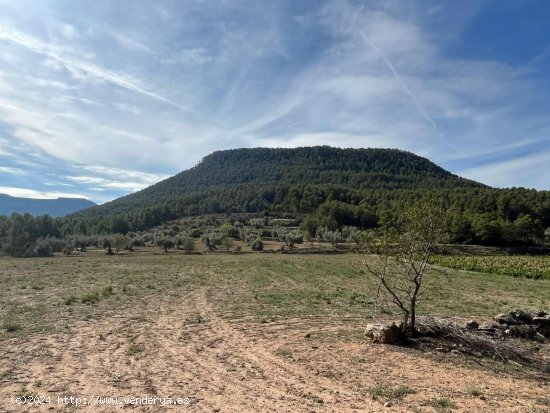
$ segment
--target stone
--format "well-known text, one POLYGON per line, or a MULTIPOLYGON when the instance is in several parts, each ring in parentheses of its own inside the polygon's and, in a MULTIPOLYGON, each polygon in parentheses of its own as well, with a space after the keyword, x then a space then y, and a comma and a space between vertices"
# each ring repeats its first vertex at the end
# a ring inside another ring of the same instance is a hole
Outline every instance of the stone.
POLYGON ((543 325, 550 324, 550 316, 546 316, 540 317, 536 316, 538 317, 533 317, 531 323, 534 325, 543 325))
POLYGON ((530 314, 523 310, 519 309, 514 309, 508 313, 513 316, 516 319, 526 324, 530 324, 531 322, 532 317, 530 314))
POLYGON ((376 343, 389 344, 395 343, 401 340, 403 335, 402 330, 402 324, 394 322, 390 324, 374 323, 368 323, 365 332, 365 336, 372 339, 372 341, 376 343))
POLYGON ((384 405, 384 407, 391 407, 392 405, 393 404, 389 401, 387 401, 384 405))
POLYGON ((476 330, 479 328, 479 323, 478 323, 474 320, 469 320, 465 325, 465 326, 467 329, 476 330))
POLYGON ((494 317, 495 321, 502 325, 506 324, 507 325, 519 325, 523 323, 518 319, 516 319, 513 315, 509 314, 506 314, 502 313, 504 314, 499 314, 494 317))
POLYGON ((534 311, 536 312, 531 313, 531 317, 533 318, 538 317, 544 317, 549 315, 546 311, 540 310, 538 311, 534 311))
POLYGON ((537 326, 537 332, 547 338, 550 338, 550 323, 545 323, 547 324, 541 324, 537 326))

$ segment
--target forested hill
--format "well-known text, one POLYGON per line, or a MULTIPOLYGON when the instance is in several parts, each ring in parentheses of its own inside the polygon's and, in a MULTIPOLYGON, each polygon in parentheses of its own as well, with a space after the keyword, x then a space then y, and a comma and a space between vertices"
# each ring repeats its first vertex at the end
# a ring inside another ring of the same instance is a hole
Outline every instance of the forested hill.
POLYGON ((371 228, 393 222, 411 202, 425 201, 445 206, 451 223, 451 239, 455 242, 497 244, 501 243, 536 242, 550 237, 550 192, 520 188, 496 189, 453 175, 426 159, 405 151, 386 149, 338 149, 324 146, 292 149, 241 149, 216 152, 206 157, 196 166, 141 191, 67 216, 52 222, 49 216, 33 221, 26 217, 0 218, 0 234, 18 228, 34 239, 47 236, 65 237, 100 234, 137 233, 186 216, 245 213, 296 217, 302 224, 302 229, 313 237, 321 227, 332 231, 346 227, 371 228))
POLYGON ((481 184, 461 178, 448 172, 426 159, 405 151, 390 149, 342 149, 323 146, 291 149, 277 149, 261 148, 218 151, 206 156, 198 165, 143 190, 82 212, 75 216, 101 216, 132 212, 145 207, 152 207, 179 198, 202 200, 208 198, 212 201, 214 210, 197 212, 218 212, 215 204, 223 204, 229 194, 243 200, 243 212, 257 212, 275 201, 276 189, 289 188, 293 186, 324 187, 359 190, 370 189, 455 188, 459 187, 482 188, 481 184), (260 199, 254 199, 260 190, 260 199))
POLYGON ((47 214, 53 217, 61 217, 66 215, 95 205, 95 203, 83 198, 68 198, 46 199, 37 199, 14 197, 4 194, 0 194, 0 215, 10 215, 13 213, 19 213, 21 214, 28 213, 32 215, 43 215, 47 214))

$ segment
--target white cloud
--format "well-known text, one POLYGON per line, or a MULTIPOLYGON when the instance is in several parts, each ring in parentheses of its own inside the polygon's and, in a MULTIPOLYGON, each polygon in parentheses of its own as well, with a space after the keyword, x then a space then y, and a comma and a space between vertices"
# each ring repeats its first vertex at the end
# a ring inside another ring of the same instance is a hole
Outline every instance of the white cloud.
MULTIPOLYGON (((260 9, 236 2, 190 2, 185 8, 146 2, 136 11, 114 2, 107 13, 100 3, 55 8, 9 6, 0 25, 0 132, 11 141, 0 150, 16 159, 11 164, 37 171, 52 163, 64 165, 51 179, 111 197, 140 189, 192 165, 213 150, 247 146, 304 146, 324 144, 351 147, 395 147, 421 154, 436 162, 453 165, 452 171, 511 155, 516 147, 524 153, 539 145, 544 147, 550 128, 540 95, 545 90, 533 75, 533 67, 546 59, 547 51, 521 68, 496 61, 449 57, 446 45, 460 41, 461 31, 475 11, 474 5, 450 20, 453 34, 433 33, 423 18, 439 19, 455 6, 418 7, 418 3, 389 0, 382 2, 321 2, 315 7, 290 17, 283 1, 267 3, 260 9)), ((549 168, 537 163, 544 173, 535 170, 526 162, 514 167, 515 178, 509 182, 536 182, 549 168)), ((489 169, 467 169, 484 177, 500 171, 489 169)))
POLYGON ((331 132, 311 133, 299 134, 284 138, 280 137, 265 138, 258 141, 249 142, 254 145, 269 147, 281 147, 281 146, 294 148, 308 146, 327 145, 346 148, 382 148, 395 147, 401 142, 391 137, 380 134, 364 135, 359 135, 336 132, 331 132))
POLYGON ((219 122, 190 108, 175 102, 163 96, 140 85, 139 81, 131 76, 125 74, 121 74, 83 60, 73 56, 67 56, 67 48, 53 46, 12 28, 0 26, 0 39, 6 40, 17 44, 39 54, 47 56, 48 58, 65 67, 75 79, 82 81, 105 81, 117 86, 159 101, 205 119, 218 123, 219 122))
POLYGON ((215 59, 214 56, 210 55, 209 51, 204 48, 193 48, 189 49, 184 49, 176 53, 172 56, 162 59, 161 62, 165 64, 197 65, 203 65, 208 63, 212 63, 215 59))
POLYGON ((550 158, 550 152, 547 151, 500 162, 490 163, 491 164, 465 169, 460 171, 461 175, 467 178, 475 180, 497 187, 527 187, 542 190, 548 190, 548 184, 550 181, 550 169, 548 165, 550 158), (525 171, 534 171, 529 177, 529 185, 525 185, 525 171))
POLYGON ((23 174, 26 172, 22 170, 17 168, 10 167, 6 167, 0 166, 0 173, 13 174, 23 174))
POLYGON ((143 189, 164 179, 168 178, 168 176, 114 168, 110 168, 102 166, 78 165, 73 165, 73 167, 95 173, 100 176, 65 176, 68 180, 82 184, 93 186, 95 190, 121 190, 129 192, 134 192, 143 189))
POLYGON ((76 38, 80 37, 79 31, 73 26, 67 23, 63 24, 60 30, 61 34, 66 38, 72 40, 76 39, 76 38))
POLYGON ((130 50, 149 53, 153 53, 153 51, 146 45, 136 40, 126 36, 120 33, 115 32, 111 32, 111 36, 120 44, 124 47, 130 50))
POLYGON ((60 197, 69 198, 82 198, 87 199, 86 197, 80 194, 59 192, 48 192, 22 188, 12 187, 8 187, 0 186, 0 193, 5 194, 16 197, 30 198, 35 199, 56 199, 60 197))

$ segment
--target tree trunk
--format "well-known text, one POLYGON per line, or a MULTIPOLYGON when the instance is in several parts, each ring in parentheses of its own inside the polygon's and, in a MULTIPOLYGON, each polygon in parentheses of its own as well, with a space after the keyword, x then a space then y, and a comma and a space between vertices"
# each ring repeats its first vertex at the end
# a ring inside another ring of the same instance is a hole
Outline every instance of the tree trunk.
POLYGON ((403 321, 402 332, 404 335, 408 335, 409 330, 409 326, 410 320, 409 322, 410 315, 408 311, 404 311, 403 309, 403 321))
POLYGON ((408 328, 408 335, 410 336, 414 336, 416 332, 415 324, 416 320, 416 300, 411 301, 411 307, 410 322, 408 328))

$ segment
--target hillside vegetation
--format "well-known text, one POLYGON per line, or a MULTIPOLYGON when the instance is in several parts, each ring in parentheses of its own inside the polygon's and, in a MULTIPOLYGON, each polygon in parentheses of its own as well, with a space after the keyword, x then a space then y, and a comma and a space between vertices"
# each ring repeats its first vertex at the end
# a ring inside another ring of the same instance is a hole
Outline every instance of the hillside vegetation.
POLYGON ((474 187, 479 188, 483 185, 453 175, 426 159, 405 151, 388 149, 343 149, 327 147, 309 147, 293 149, 275 149, 261 148, 218 151, 206 157, 196 166, 138 192, 83 212, 80 216, 99 216, 134 211, 139 208, 154 206, 169 201, 192 205, 194 200, 200 203, 198 212, 219 212, 230 209, 236 212, 258 212, 271 207, 284 210, 310 210, 318 206, 324 194, 329 192, 380 188, 384 189, 407 188, 474 187), (284 201, 293 196, 301 201, 299 205, 284 205, 284 201), (229 194, 237 196, 229 200, 223 196, 229 194), (209 211, 199 210, 206 207, 209 211))
POLYGON ((493 245, 504 244, 540 244, 550 241, 550 191, 538 191, 521 188, 497 189, 454 175, 424 158, 405 151, 389 149, 342 149, 323 146, 291 149, 272 149, 262 148, 219 151, 207 156, 196 166, 143 190, 102 205, 93 207, 56 220, 45 217, 20 216, 0 217, 0 251, 6 255, 33 255, 38 240, 43 237, 70 238, 95 235, 141 233, 185 217, 195 217, 213 214, 232 216, 242 214, 258 217, 292 218, 306 239, 318 237, 331 242, 352 228, 362 230, 392 224, 406 208, 420 201, 444 207, 448 212, 452 242, 493 245))

